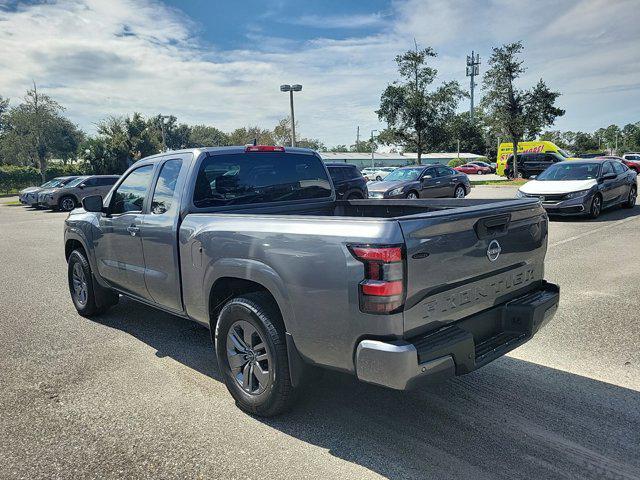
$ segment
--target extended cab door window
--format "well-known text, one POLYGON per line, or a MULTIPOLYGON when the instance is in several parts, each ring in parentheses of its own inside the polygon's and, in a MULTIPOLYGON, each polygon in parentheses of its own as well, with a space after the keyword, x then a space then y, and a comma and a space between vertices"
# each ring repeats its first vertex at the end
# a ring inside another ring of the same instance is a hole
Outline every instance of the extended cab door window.
POLYGON ((182 164, 182 160, 169 160, 163 165, 157 180, 152 199, 150 210, 152 214, 158 215, 170 212, 177 202, 174 199, 177 181, 179 176, 182 164))

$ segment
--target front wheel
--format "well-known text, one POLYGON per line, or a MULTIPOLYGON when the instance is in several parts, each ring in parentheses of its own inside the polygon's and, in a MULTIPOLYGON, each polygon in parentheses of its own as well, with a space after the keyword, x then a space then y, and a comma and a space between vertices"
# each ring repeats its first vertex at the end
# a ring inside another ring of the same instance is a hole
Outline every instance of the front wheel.
POLYGON ((382 177, 381 176, 377 176, 376 179, 376 181, 382 181, 382 177))
POLYGON ((418 194, 416 192, 412 191, 408 193, 406 197, 408 199, 418 199, 418 194))
POLYGON ((465 188, 461 185, 459 185, 455 188, 454 193, 454 197, 457 198, 465 198, 466 193, 465 188))
POLYGON ((477 175, 483 175, 483 171, 482 170, 478 170, 477 173, 477 175))
POLYGON ((63 211, 68 212, 76 208, 76 202, 74 198, 70 196, 65 196, 60 199, 58 204, 59 210, 63 211))
POLYGON ((215 343, 217 360, 227 388, 239 408, 249 413, 265 417, 275 416, 289 409, 293 402, 294 393, 290 378, 284 328, 280 313, 270 296, 263 292, 255 292, 242 295, 231 300, 224 306, 219 315, 215 332, 215 343))
POLYGON ((598 217, 600 215, 602 208, 602 197, 598 194, 596 194, 593 198, 592 200, 590 209, 589 214, 590 218, 594 219, 598 217))
POLYGON ((626 202, 624 203, 624 207, 627 208, 632 208, 635 206, 637 197, 637 187, 633 184, 630 188, 629 195, 626 202))
POLYGON ((82 316, 89 317, 103 313, 109 308, 118 302, 118 294, 112 291, 95 284, 89 262, 82 251, 78 250, 74 250, 69 257, 68 262, 68 280, 69 288, 72 300, 77 311, 82 316))

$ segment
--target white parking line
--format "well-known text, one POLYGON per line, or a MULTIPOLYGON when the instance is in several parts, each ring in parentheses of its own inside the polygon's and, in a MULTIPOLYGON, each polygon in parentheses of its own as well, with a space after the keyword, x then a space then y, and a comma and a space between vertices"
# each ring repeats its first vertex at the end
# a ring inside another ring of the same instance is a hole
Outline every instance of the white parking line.
POLYGON ((617 226, 634 220, 639 220, 640 216, 636 216, 624 219, 608 224, 603 225, 597 228, 595 228, 587 232, 577 235, 549 244, 548 248, 554 247, 576 240, 580 239, 603 230, 617 226))

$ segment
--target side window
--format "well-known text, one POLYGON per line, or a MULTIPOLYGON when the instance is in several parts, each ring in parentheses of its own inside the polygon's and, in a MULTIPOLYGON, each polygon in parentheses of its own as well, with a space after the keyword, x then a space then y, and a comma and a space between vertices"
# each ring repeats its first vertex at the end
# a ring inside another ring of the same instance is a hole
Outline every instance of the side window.
POLYGON ((444 167, 437 167, 437 172, 440 177, 448 176, 452 175, 453 171, 452 170, 448 168, 443 166, 444 167))
POLYGON ((422 177, 423 179, 434 178, 437 176, 437 173, 435 168, 431 168, 426 170, 425 170, 422 175, 422 177))
POLYGON ((626 170, 626 166, 616 161, 616 162, 613 163, 613 167, 616 174, 621 174, 625 172, 626 170))
POLYGON ((118 177, 101 177, 97 179, 98 181, 97 186, 111 186, 115 184, 118 179, 118 177))
POLYGON ((613 167, 611 163, 612 162, 605 162, 603 166, 602 174, 603 176, 609 174, 614 173, 613 167))
POLYGON ((346 170, 346 179, 351 180, 360 177, 360 175, 356 167, 354 166, 352 167, 348 167, 346 170))
POLYGON ((118 187, 113 196, 112 203, 111 213, 116 214, 120 214, 130 212, 141 212, 147 191, 152 178, 153 169, 153 165, 146 165, 132 171, 118 187))
POLYGON ((87 179, 84 181, 80 183, 86 187, 94 187, 98 185, 98 178, 94 177, 92 178, 87 179))
POLYGON ((176 185, 182 164, 182 160, 169 160, 163 164, 162 169, 158 177, 151 203, 151 214, 163 214, 169 211, 174 203, 174 197, 176 185))

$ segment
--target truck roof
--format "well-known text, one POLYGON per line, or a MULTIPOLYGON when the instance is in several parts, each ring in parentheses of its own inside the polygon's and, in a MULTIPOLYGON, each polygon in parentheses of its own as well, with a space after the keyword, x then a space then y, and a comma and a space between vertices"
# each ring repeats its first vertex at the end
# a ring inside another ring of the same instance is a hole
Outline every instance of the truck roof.
MULTIPOLYGON (((221 147, 207 147, 172 150, 149 156, 141 160, 150 161, 163 158, 171 154, 193 153, 194 157, 198 157, 201 153, 226 154, 237 154, 246 152, 247 146, 225 146, 221 147)), ((314 150, 306 148, 294 147, 284 147, 284 153, 313 154, 317 153, 314 150)))

